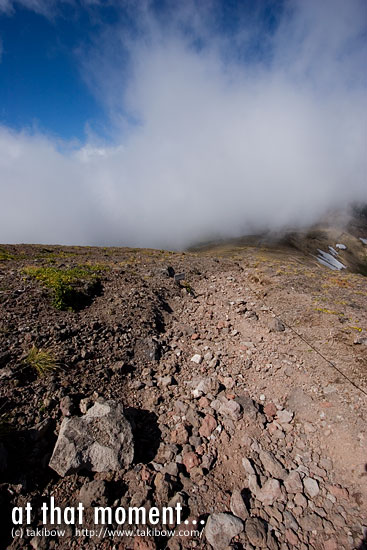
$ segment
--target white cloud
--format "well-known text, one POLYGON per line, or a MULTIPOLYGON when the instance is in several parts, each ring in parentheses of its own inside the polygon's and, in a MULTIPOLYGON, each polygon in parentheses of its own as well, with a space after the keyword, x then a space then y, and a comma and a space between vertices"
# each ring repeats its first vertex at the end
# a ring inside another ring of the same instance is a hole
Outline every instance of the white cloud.
POLYGON ((12 11, 12 7, 13 3, 12 0, 0 0, 0 12, 4 12, 9 13, 12 11))
MULTIPOLYGON (((329 209, 357 200, 367 200, 366 181, 366 98, 364 84, 360 78, 361 25, 358 1, 345 3, 339 15, 332 2, 324 2, 321 14, 318 2, 299 2, 283 22, 273 40, 273 60, 263 65, 244 65, 233 60, 223 64, 223 40, 212 36, 203 49, 193 48, 175 27, 161 32, 156 20, 150 20, 150 34, 146 40, 123 42, 129 48, 131 74, 127 90, 116 88, 121 68, 115 61, 109 66, 100 42, 99 53, 88 66, 95 71, 92 81, 107 99, 117 122, 115 130, 116 144, 112 146, 91 141, 78 150, 62 154, 53 139, 0 129, 0 178, 5 206, 0 223, 0 242, 49 242, 85 244, 121 244, 164 247, 181 247, 211 236, 233 236, 265 228, 278 229, 288 224, 308 224, 329 209), (136 117, 138 124, 122 123, 118 115, 123 109, 136 117)), ((118 33, 110 38, 116 46, 120 38, 118 33)), ((196 32, 200 32, 200 20, 196 24, 196 32)))
MULTIPOLYGON (((8 14, 12 14, 17 6, 22 7, 43 15, 48 16, 52 16, 56 7, 58 0, 0 0, 0 13, 3 12, 8 14)), ((66 2, 69 0, 61 0, 66 2)))

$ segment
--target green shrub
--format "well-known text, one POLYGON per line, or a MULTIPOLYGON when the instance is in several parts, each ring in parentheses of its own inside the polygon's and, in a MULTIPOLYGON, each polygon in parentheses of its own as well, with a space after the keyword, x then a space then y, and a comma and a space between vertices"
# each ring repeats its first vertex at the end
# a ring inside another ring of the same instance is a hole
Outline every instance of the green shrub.
POLYGON ((53 294, 53 304, 55 308, 62 310, 77 310, 87 305, 90 301, 92 296, 98 293, 100 286, 100 280, 98 273, 104 269, 101 265, 90 266, 88 265, 64 269, 53 267, 29 267, 24 269, 25 274, 38 280, 46 287, 51 289, 53 294))

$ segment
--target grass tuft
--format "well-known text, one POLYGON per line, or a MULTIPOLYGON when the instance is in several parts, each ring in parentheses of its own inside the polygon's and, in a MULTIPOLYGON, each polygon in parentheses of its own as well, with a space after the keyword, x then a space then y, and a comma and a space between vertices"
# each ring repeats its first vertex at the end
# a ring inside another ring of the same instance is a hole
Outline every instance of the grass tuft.
POLYGON ((53 267, 37 267, 31 266, 24 269, 25 274, 38 280, 46 287, 51 289, 53 294, 53 306, 57 309, 75 311, 85 306, 90 299, 90 294, 96 293, 100 285, 100 277, 97 275, 107 267, 100 265, 87 265, 64 269, 53 267))
POLYGON ((25 363, 37 372, 37 375, 41 377, 48 373, 49 371, 53 371, 57 366, 57 362, 55 358, 53 353, 49 350, 45 350, 39 349, 34 345, 29 351, 25 359, 25 363))
POLYGON ((6 261, 11 260, 15 258, 15 256, 11 254, 6 250, 4 249, 0 249, 0 261, 6 261))

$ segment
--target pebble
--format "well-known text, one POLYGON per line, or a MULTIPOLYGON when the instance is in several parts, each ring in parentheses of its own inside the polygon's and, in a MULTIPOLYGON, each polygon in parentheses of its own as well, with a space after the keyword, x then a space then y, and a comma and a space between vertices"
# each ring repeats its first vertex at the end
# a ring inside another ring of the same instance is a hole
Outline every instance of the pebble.
POLYGON ((245 532, 247 536, 249 541, 253 546, 262 548, 266 548, 267 544, 265 522, 259 518, 253 517, 255 518, 249 518, 246 522, 245 528, 245 532))
POLYGON ((306 494, 311 498, 313 498, 317 496, 319 492, 319 486, 317 480, 314 479, 309 477, 305 477, 303 480, 304 489, 306 494))
POLYGON ((200 436, 204 437, 209 438, 218 425, 216 420, 212 415, 208 414, 207 414, 202 421, 199 431, 200 436))
POLYGON ((245 520, 249 517, 249 513, 244 501, 244 500, 240 491, 236 489, 232 493, 230 501, 230 508, 232 513, 237 517, 242 518, 240 519, 245 520))
POLYGON ((288 493, 296 493, 300 494, 303 490, 303 486, 301 478, 299 474, 296 470, 292 470, 289 474, 285 479, 284 481, 284 485, 288 493))
POLYGON ((280 498, 281 494, 280 482, 276 479, 268 479, 265 483, 261 490, 256 493, 256 498, 261 501, 263 505, 271 505, 280 498))
POLYGON ((280 410, 282 411, 278 411, 276 418, 282 424, 289 424, 293 418, 293 413, 289 411, 285 410, 280 410))
POLYGON ((274 478, 284 480, 287 474, 287 473, 281 464, 275 457, 273 453, 261 450, 259 454, 260 459, 266 473, 270 476, 274 478))
POLYGON ((219 414, 221 414, 230 418, 236 421, 240 419, 242 415, 241 411, 241 407, 236 401, 232 400, 225 400, 225 401, 221 403, 218 410, 219 414))

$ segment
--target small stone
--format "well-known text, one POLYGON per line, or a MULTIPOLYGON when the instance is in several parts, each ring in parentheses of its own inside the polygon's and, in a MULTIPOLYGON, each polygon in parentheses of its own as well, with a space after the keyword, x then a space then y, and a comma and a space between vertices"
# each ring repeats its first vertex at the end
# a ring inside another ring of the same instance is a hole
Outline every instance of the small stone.
POLYGON ((285 536, 288 542, 293 545, 295 546, 299 544, 299 539, 298 537, 292 529, 286 529, 285 534, 285 536))
POLYGON ((149 483, 151 482, 153 475, 152 471, 148 467, 147 465, 143 464, 142 468, 140 472, 141 477, 142 481, 149 483))
POLYGON ((260 451, 260 454, 259 454, 261 462, 266 472, 269 476, 274 478, 283 480, 287 475, 286 471, 278 460, 274 457, 273 453, 265 451, 260 451))
POLYGON ((174 378, 170 375, 165 376, 159 377, 157 379, 157 383, 159 386, 166 387, 173 385, 175 382, 174 378))
POLYGON ((297 522, 294 516, 289 510, 285 510, 284 515, 284 524, 286 528, 290 528, 294 530, 295 531, 297 531, 298 527, 299 527, 297 522))
POLYGON ((171 443, 172 443, 180 445, 184 445, 184 444, 188 443, 189 435, 188 431, 185 425, 181 423, 177 425, 175 429, 171 432, 171 439, 170 437, 171 443))
POLYGON ((277 416, 277 420, 282 424, 286 424, 290 423, 293 418, 293 413, 284 409, 285 410, 278 411, 277 416))
POLYGON ((216 428, 217 426, 217 422, 213 416, 209 414, 207 414, 204 418, 202 422, 201 426, 199 430, 199 434, 203 437, 209 438, 212 433, 216 428))
POLYGON ((299 474, 296 470, 292 470, 289 474, 285 479, 284 481, 284 485, 288 493, 301 493, 303 489, 303 486, 301 478, 299 474))
POLYGON ((220 406, 219 407, 218 412, 224 416, 228 417, 235 421, 239 420, 240 419, 242 415, 241 410, 241 406, 236 401, 232 400, 227 400, 223 402, 222 402, 220 406))
POLYGON ((261 490, 257 493, 256 498, 261 501, 263 505, 272 505, 275 501, 279 499, 281 495, 281 490, 279 481, 276 479, 268 479, 265 483, 261 490))
POLYGON ((356 337, 354 341, 354 344, 357 345, 367 345, 367 337, 356 337))
POLYGON ((74 411, 74 405, 72 399, 68 396, 64 396, 60 401, 60 409, 62 413, 62 415, 66 417, 70 417, 74 411))
POLYGON ((258 484, 256 475, 254 474, 250 474, 248 478, 248 481, 249 489, 254 496, 257 497, 258 493, 260 492, 260 488, 258 484))
POLYGON ((296 505, 300 507, 305 508, 307 507, 307 500, 302 493, 297 493, 294 498, 294 501, 296 505))
POLYGON ((298 517, 302 515, 303 513, 303 508, 301 506, 297 506, 292 509, 292 511, 294 516, 298 517))
POLYGON ((80 400, 79 407, 82 414, 86 414, 89 409, 93 406, 93 401, 89 398, 83 398, 80 400))
POLYGON ((227 376, 229 377, 224 377, 222 380, 222 382, 226 389, 228 390, 232 389, 235 385, 235 380, 231 377, 227 376))
POLYGON ((270 418, 275 417, 277 413, 277 409, 273 402, 268 402, 264 407, 264 412, 266 416, 270 418))
POLYGON ((250 518, 246 521, 245 528, 245 532, 250 542, 253 546, 262 548, 266 548, 267 543, 266 538, 266 530, 264 521, 258 518, 250 518))
POLYGON ((301 517, 298 521, 302 529, 306 531, 317 531, 322 532, 323 528, 323 525, 322 520, 320 517, 313 513, 308 513, 301 517))
POLYGON ((184 454, 183 455, 183 459, 182 461, 188 471, 189 471, 193 468, 199 466, 200 462, 200 459, 198 455, 194 452, 188 452, 184 454))
POLYGON ((245 457, 243 458, 242 459, 242 464, 247 474, 254 474, 256 473, 249 459, 245 457))
POLYGON ((242 520, 228 513, 215 513, 210 515, 205 527, 205 535, 208 541, 215 550, 224 550, 229 546, 232 539, 243 531, 244 527, 242 520))
POLYGON ((200 400, 199 398, 198 403, 199 407, 204 408, 206 408, 210 406, 210 404, 209 400, 205 397, 200 397, 200 400))
POLYGON ((249 512, 248 511, 241 493, 239 490, 234 490, 231 496, 230 505, 231 512, 236 516, 242 519, 242 520, 246 520, 249 516, 249 512))
POLYGON ((217 379, 213 377, 206 377, 208 378, 196 379, 190 384, 194 389, 190 392, 194 398, 199 398, 204 395, 209 394, 213 396, 217 395, 219 388, 219 383, 217 379))
POLYGON ((318 482, 314 479, 309 477, 305 477, 303 480, 304 489, 306 494, 311 498, 313 498, 317 496, 319 492, 319 487, 318 482))
POLYGON ((201 418, 198 413, 193 407, 189 407, 185 415, 186 421, 192 426, 198 429, 201 423, 201 418))
POLYGON ((271 332, 281 332, 285 331, 285 326, 283 322, 279 319, 276 317, 272 318, 271 318, 269 322, 269 328, 271 332))
POLYGON ((248 418, 252 420, 256 420, 259 412, 257 404, 248 396, 248 395, 244 394, 237 397, 236 400, 240 405, 242 410, 243 416, 248 418))
POLYGON ((349 495, 348 490, 340 486, 336 486, 328 485, 327 488, 329 491, 337 500, 342 499, 347 500, 349 499, 349 495))
POLYGON ((177 463, 173 462, 170 462, 164 467, 163 472, 168 474, 171 476, 175 477, 178 475, 179 471, 177 463))
POLYGON ((266 546, 267 550, 279 550, 279 546, 278 543, 273 535, 273 534, 269 529, 267 536, 267 544, 266 546))
POLYGON ((305 422, 304 425, 304 429, 306 434, 314 433, 316 430, 315 426, 313 426, 313 424, 309 422, 305 422))
POLYGON ((200 364, 202 361, 202 356, 199 354, 195 354, 191 359, 191 361, 197 364, 200 364))
POLYGON ((216 454, 215 452, 213 453, 207 453, 202 456, 202 460, 201 464, 202 468, 204 468, 209 471, 212 467, 216 459, 216 454))
POLYGON ((192 447, 197 448, 201 446, 203 442, 202 438, 198 436, 190 436, 189 439, 189 443, 192 447))

